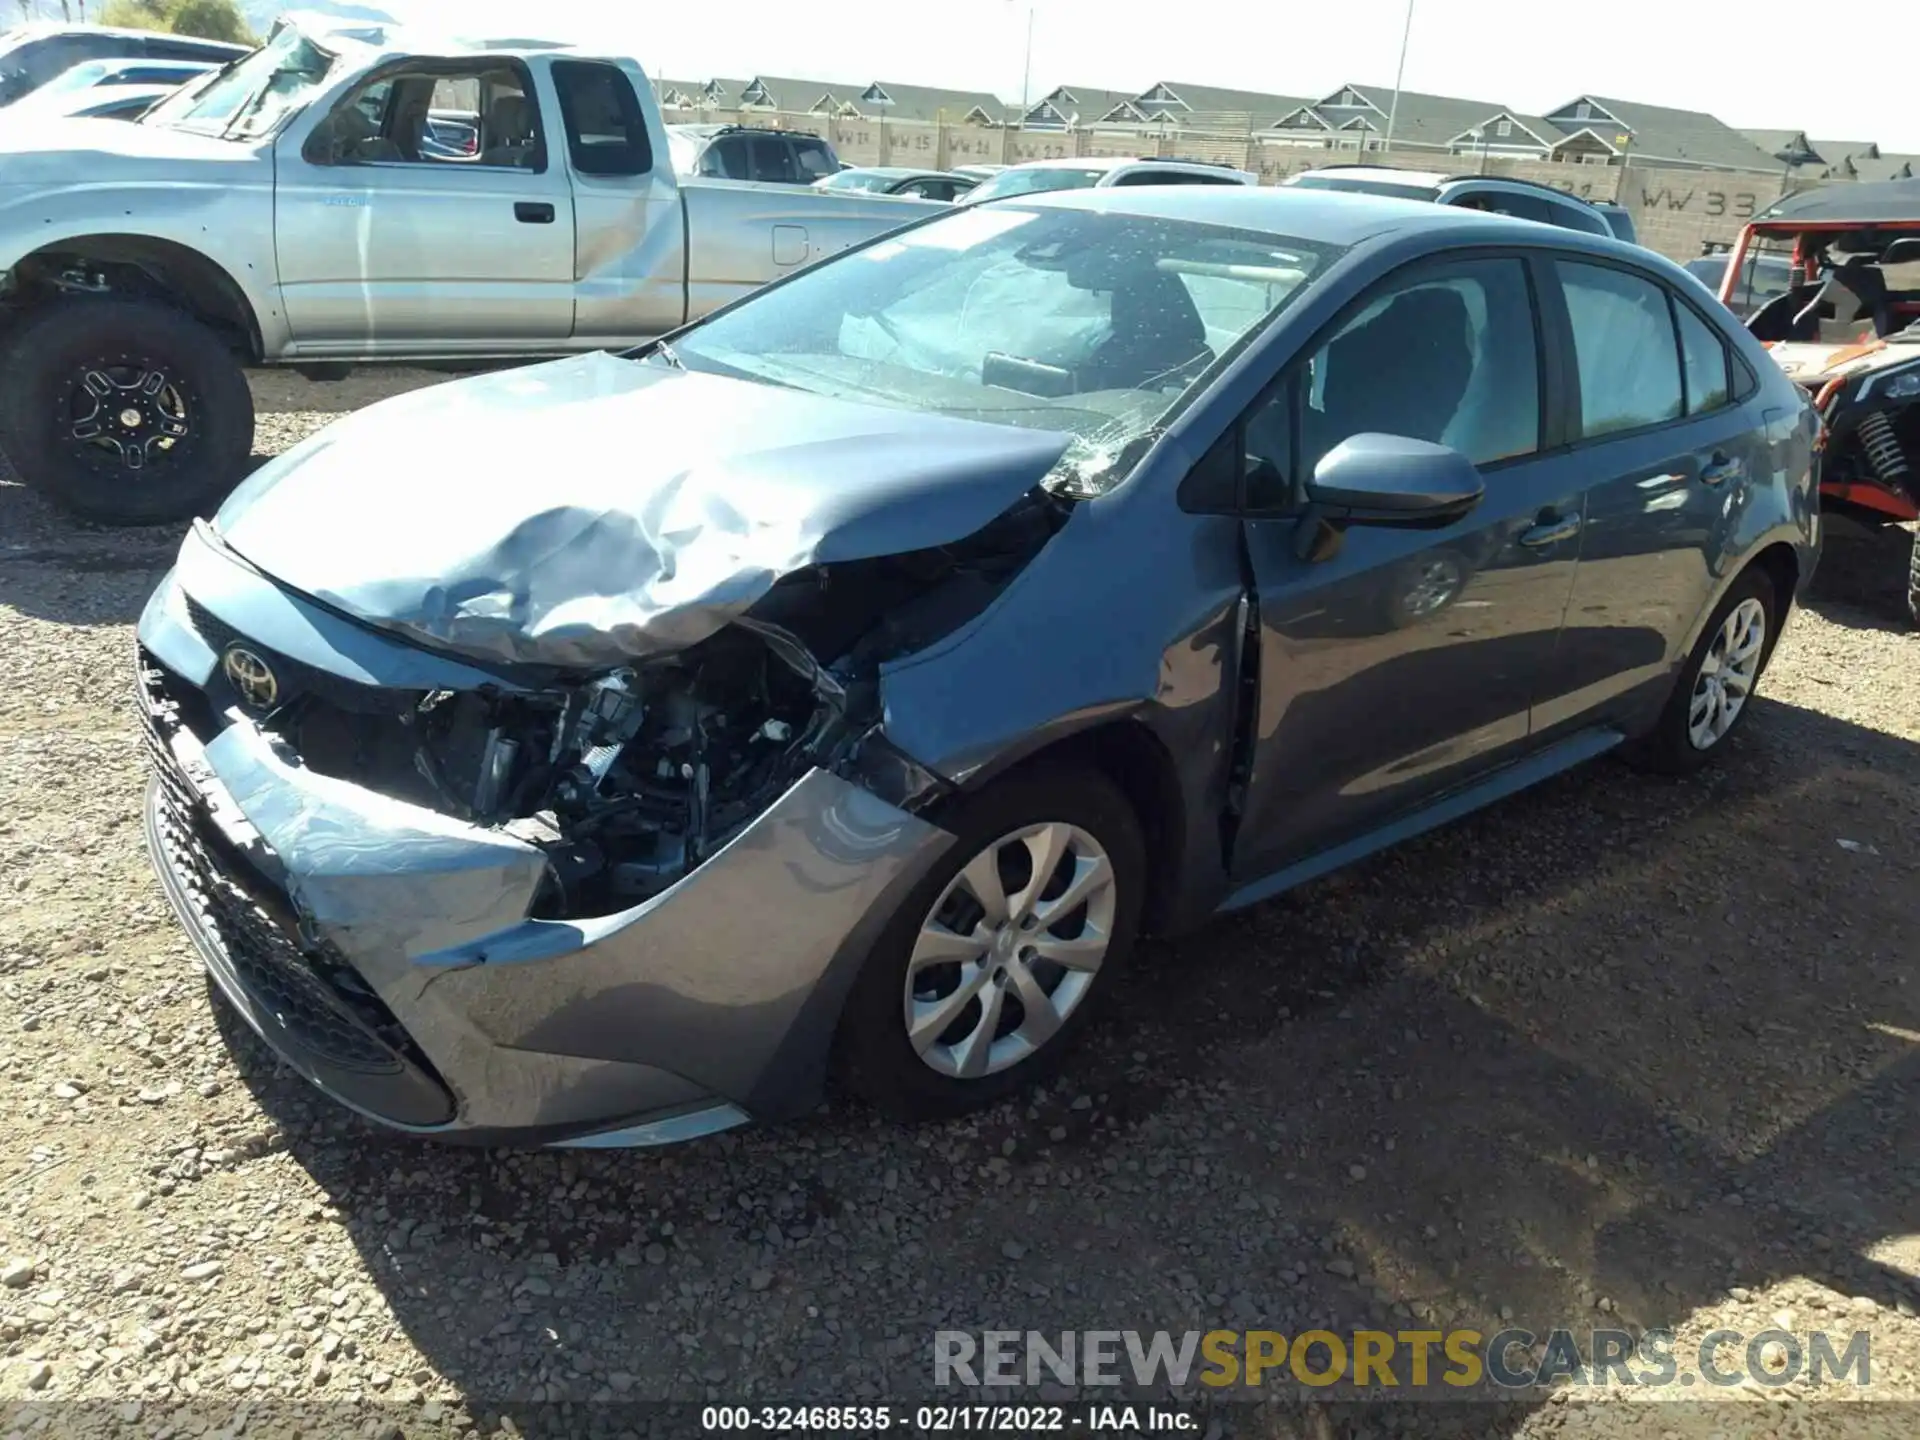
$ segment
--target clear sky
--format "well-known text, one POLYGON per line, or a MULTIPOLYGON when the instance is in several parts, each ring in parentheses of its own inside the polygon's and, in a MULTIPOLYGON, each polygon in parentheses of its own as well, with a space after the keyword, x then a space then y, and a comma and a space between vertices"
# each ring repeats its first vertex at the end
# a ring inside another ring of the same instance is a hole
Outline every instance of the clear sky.
MULTIPOLYGON (((1785 0, 1607 0, 1598 6, 1531 0, 1415 0, 1405 88, 1491 101, 1536 114, 1587 92, 1710 112, 1738 127, 1805 130, 1814 138, 1878 142, 1884 151, 1920 154, 1920 111, 1915 82, 1898 77, 1920 52, 1920 0, 1887 0, 1863 9, 1785 0), (1823 27, 1854 13, 1851 37, 1823 27)), ((608 0, 365 0, 401 14, 523 31, 530 25, 624 46, 650 73, 690 79, 767 73, 850 82, 883 79, 989 90, 1011 101, 1020 100, 1027 31, 1027 0, 608 0)), ((1391 89, 1400 50, 1406 0, 1159 0, 1034 0, 1031 87, 1035 97, 1060 82, 1136 91, 1160 79, 1316 97, 1349 82, 1391 89)))

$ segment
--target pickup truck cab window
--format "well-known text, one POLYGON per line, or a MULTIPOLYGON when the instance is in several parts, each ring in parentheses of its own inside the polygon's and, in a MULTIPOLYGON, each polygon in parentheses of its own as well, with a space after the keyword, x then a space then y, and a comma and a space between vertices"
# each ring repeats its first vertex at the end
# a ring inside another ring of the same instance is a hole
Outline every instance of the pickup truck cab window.
POLYGON ((654 166, 645 117, 629 81, 616 66, 602 62, 555 61, 552 71, 566 133, 571 164, 577 174, 607 177, 627 177, 648 174, 654 166))
POLYGON ((313 132, 303 154, 310 163, 325 166, 424 164, 544 171, 546 163, 538 109, 531 97, 531 77, 515 66, 482 59, 464 67, 450 67, 445 61, 416 67, 406 64, 381 72, 347 94, 313 132))

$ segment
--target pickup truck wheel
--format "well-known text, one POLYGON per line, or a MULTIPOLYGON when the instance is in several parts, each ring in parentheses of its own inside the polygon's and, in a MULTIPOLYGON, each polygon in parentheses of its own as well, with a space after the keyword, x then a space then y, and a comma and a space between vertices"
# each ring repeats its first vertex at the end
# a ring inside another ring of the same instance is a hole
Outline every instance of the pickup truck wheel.
POLYGON ((952 848, 895 911, 856 978, 840 1020, 838 1056, 845 1080, 877 1109, 898 1119, 939 1118, 987 1105, 1049 1073, 1113 991, 1137 930, 1147 873, 1145 841, 1131 805, 1109 780, 1091 771, 1062 768, 1016 774, 960 802, 940 820, 956 837, 952 848))
POLYGON ((254 414, 251 392, 236 358, 213 332, 174 308, 150 301, 107 298, 78 300, 51 306, 31 316, 10 339, 0 383, 0 443, 22 478, 57 506, 81 518, 107 524, 149 524, 185 519, 216 501, 242 477, 253 444, 254 414))

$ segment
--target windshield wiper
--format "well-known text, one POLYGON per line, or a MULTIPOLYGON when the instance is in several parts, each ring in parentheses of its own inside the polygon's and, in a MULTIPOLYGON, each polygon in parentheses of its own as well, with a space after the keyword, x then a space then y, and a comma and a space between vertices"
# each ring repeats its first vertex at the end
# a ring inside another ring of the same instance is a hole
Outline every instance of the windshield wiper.
POLYGON ((663 339, 654 343, 649 353, 661 359, 671 368, 683 371, 687 368, 671 345, 663 339))

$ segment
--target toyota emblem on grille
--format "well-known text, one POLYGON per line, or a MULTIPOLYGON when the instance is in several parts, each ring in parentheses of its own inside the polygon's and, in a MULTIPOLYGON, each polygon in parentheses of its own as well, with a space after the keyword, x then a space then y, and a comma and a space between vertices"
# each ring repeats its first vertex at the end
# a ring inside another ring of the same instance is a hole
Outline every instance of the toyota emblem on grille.
POLYGON ((243 702, 251 708, 259 710, 270 709, 279 697, 278 681, 272 669, 258 654, 242 646, 233 646, 225 652, 223 663, 224 673, 243 702))

